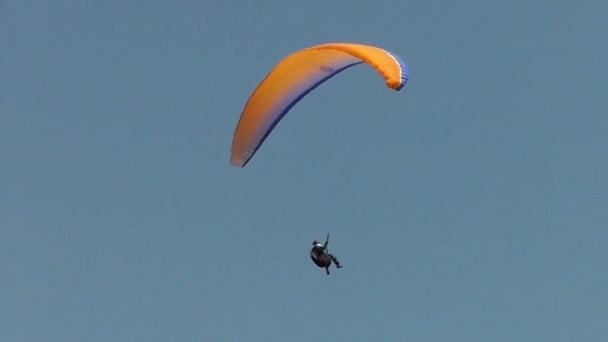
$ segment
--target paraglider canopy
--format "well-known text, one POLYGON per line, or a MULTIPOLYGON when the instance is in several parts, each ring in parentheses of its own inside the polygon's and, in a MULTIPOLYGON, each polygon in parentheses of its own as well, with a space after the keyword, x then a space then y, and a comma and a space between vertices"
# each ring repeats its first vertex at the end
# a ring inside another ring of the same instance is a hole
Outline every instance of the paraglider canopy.
POLYGON ((378 72, 384 79, 389 88, 399 91, 408 82, 409 74, 409 69, 400 57, 381 48, 369 45, 350 43, 328 43, 309 47, 295 52, 285 57, 270 71, 253 92, 249 98, 242 112, 233 136, 231 155, 231 166, 244 167, 251 159, 275 127, 294 105, 313 90, 339 73, 355 65, 366 63, 378 72))

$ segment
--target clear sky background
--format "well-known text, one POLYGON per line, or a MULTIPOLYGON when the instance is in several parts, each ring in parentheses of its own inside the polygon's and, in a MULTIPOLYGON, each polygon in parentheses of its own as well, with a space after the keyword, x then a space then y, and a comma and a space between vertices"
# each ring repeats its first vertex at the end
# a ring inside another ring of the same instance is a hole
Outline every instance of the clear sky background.
POLYGON ((608 341, 608 250, 608 147, 607 2, 598 0, 326 1, 185 1, 54 1, 2 0, 0 4, 0 336, 1 342, 214 341, 603 341, 608 341), (410 83, 400 92, 391 91, 368 65, 350 69, 311 93, 288 114, 246 169, 229 166, 231 136, 247 96, 277 61, 294 50, 331 40, 372 43, 398 53, 411 67, 410 83), (346 266, 328 277, 308 259, 310 243, 332 232, 331 249, 346 266))

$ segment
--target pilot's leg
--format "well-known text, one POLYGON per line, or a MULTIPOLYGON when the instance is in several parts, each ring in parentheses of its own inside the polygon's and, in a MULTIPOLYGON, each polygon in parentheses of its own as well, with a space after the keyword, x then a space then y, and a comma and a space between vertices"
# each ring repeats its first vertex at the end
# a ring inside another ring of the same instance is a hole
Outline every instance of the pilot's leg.
POLYGON ((335 264, 337 268, 342 268, 342 267, 340 263, 336 257, 334 255, 330 254, 329 255, 330 257, 335 264))

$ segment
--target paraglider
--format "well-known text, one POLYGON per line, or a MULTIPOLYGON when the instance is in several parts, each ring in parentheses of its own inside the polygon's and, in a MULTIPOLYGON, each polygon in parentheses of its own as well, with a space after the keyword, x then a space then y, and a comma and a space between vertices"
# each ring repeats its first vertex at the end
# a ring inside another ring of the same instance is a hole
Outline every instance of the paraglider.
POLYGON ((339 73, 356 65, 365 63, 369 65, 383 77, 388 87, 397 91, 401 90, 408 81, 409 75, 408 66, 397 55, 375 46, 351 43, 326 43, 305 48, 289 55, 284 58, 270 71, 253 92, 246 103, 240 117, 233 137, 230 162, 232 166, 242 167, 246 166, 282 118, 304 97, 313 90, 339 73))
POLYGON ((321 244, 318 240, 313 241, 313 246, 310 252, 310 257, 313 262, 320 268, 325 268, 327 275, 331 275, 329 269, 333 262, 339 270, 343 267, 337 258, 333 254, 329 253, 328 247, 329 235, 328 233, 325 243, 321 244))

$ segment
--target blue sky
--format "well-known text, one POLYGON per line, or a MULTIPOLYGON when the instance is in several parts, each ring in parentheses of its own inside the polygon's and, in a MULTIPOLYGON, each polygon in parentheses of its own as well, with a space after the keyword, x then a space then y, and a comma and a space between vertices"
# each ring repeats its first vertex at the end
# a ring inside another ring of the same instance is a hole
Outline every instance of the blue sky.
POLYGON ((608 191, 607 130, 606 19, 607 3, 600 1, 372 1, 183 1, 55 1, 5 0, 0 2, 0 272, 0 340, 8 342, 125 341, 488 341, 605 341, 608 337, 607 253, 608 191), (375 44, 399 54, 411 68, 410 82, 400 93, 389 90, 369 66, 358 66, 324 84, 293 108, 245 169, 229 167, 230 142, 242 107, 254 87, 279 59, 296 49, 328 41, 351 41, 375 44), (332 232, 331 249, 346 266, 328 277, 307 259, 311 241, 332 232))

